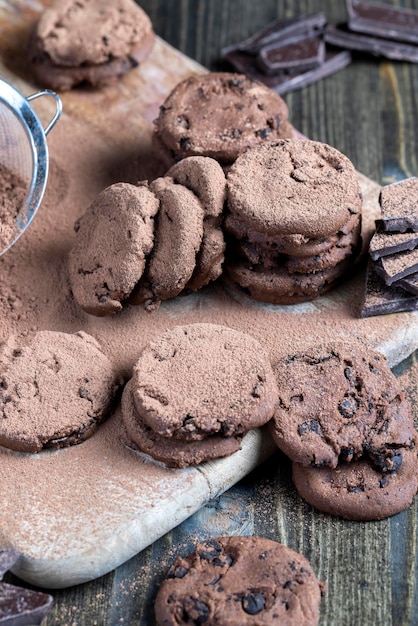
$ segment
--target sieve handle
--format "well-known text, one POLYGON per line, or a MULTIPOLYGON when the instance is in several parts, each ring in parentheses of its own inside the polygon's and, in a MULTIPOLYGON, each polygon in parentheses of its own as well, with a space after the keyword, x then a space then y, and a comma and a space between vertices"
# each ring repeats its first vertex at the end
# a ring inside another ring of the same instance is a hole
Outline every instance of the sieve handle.
POLYGON ((31 101, 40 97, 45 96, 49 96, 54 98, 56 106, 56 110, 55 114, 52 119, 49 123, 44 130, 46 136, 56 123, 60 117, 62 112, 62 103, 60 97, 54 92, 50 90, 44 90, 33 94, 27 97, 27 101, 31 101))

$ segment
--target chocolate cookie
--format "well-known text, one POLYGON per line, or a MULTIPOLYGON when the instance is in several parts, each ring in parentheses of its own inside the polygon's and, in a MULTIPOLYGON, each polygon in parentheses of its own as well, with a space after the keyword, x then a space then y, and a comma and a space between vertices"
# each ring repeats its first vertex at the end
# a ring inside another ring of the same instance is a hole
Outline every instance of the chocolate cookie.
POLYGON ((34 30, 30 43, 28 54, 36 79, 44 86, 56 90, 67 90, 81 83, 88 83, 95 87, 101 87, 109 83, 138 65, 148 56, 153 46, 155 39, 150 19, 142 9, 131 0, 117 0, 111 3, 101 0, 78 1, 74 0, 55 0, 52 6, 44 11, 34 30))
POLYGON ((411 449, 415 446, 416 434, 410 414, 409 405, 397 379, 390 369, 384 356, 371 348, 359 344, 337 342, 326 345, 314 345, 302 353, 283 358, 275 364, 274 370, 279 391, 279 398, 273 419, 269 425, 273 438, 277 444, 293 461, 309 466, 336 468, 338 463, 358 460, 365 456, 380 471, 393 471, 402 459, 402 451, 411 449))
POLYGON ((218 433, 228 437, 242 434, 267 422, 272 417, 277 397, 277 389, 269 359, 259 342, 249 335, 226 327, 207 323, 197 323, 189 325, 175 327, 155 339, 145 347, 133 369, 132 388, 136 409, 148 426, 160 436, 191 440, 200 440, 218 433))
POLYGON ((180 82, 172 91, 161 106, 159 115, 154 124, 153 142, 156 152, 165 163, 169 164, 189 156, 196 155, 212 157, 224 165, 230 164, 242 153, 250 147, 281 138, 294 136, 293 127, 289 124, 287 106, 280 96, 262 84, 243 75, 234 73, 220 72, 192 76, 180 82))
POLYGON ((107 416, 121 381, 112 363, 102 351, 97 341, 89 335, 81 331, 73 334, 51 331, 39 331, 24 339, 11 338, 0 346, 0 445, 17 451, 35 453, 44 448, 60 448, 80 443, 92 435, 101 421, 107 416))
POLYGON ((293 480, 300 495, 310 504, 321 511, 353 520, 379 520, 396 514, 408 508, 416 495, 418 487, 418 465, 416 448, 408 449, 403 448, 401 454, 402 458, 396 469, 389 472, 374 468, 369 461, 365 459, 348 463, 340 463, 336 469, 307 467, 297 463, 292 463, 293 473, 293 480))
POLYGON ((165 579, 159 588, 155 603, 156 622, 160 626, 185 626, 189 624, 206 624, 210 626, 270 626, 275 623, 299 626, 313 626, 318 624, 320 600, 325 591, 325 585, 318 580, 309 562, 304 556, 277 542, 260 537, 243 536, 214 538, 196 546, 195 551, 183 558, 179 556, 169 570, 165 579))
POLYGON ((224 258, 225 244, 223 233, 221 226, 226 193, 226 181, 224 173, 218 162, 208 157, 195 156, 186 158, 175 164, 167 173, 175 182, 183 185, 192 191, 197 196, 203 207, 204 215, 202 244, 196 257, 196 266, 192 276, 185 287, 185 291, 196 291, 220 276, 222 272, 222 266, 224 258))
POLYGON ((85 311, 91 314, 100 316, 114 313, 122 309, 122 303, 130 294, 144 272, 146 259, 153 246, 154 238, 154 219, 159 207, 159 199, 145 186, 136 186, 126 183, 117 183, 107 188, 99 194, 76 224, 77 238, 68 258, 68 270, 70 283, 74 298, 85 311))
POLYGON ((321 271, 306 273, 289 273, 285 265, 270 267, 259 265, 254 265, 242 259, 237 259, 235 263, 230 259, 225 266, 223 281, 226 285, 247 295, 256 300, 272 304, 294 304, 312 300, 324 294, 334 287, 351 264, 349 260, 343 261, 331 268, 321 271))
POLYGON ((290 139, 270 143, 249 150, 238 158, 228 173, 227 178, 228 215, 226 219, 226 229, 230 221, 238 220, 245 223, 249 231, 256 231, 268 236, 297 234, 316 239, 333 235, 341 230, 353 214, 360 214, 362 205, 358 178, 354 167, 349 159, 335 148, 319 142, 296 139, 290 139))
POLYGON ((162 437, 145 424, 135 405, 132 390, 133 384, 130 380, 126 385, 122 395, 122 414, 123 432, 121 438, 125 445, 135 450, 139 450, 157 460, 165 463, 168 467, 181 468, 198 465, 203 462, 217 458, 228 456, 240 449, 242 436, 225 437, 219 434, 208 437, 200 441, 182 441, 174 438, 162 437))
POLYGON ((202 206, 195 194, 181 184, 177 184, 168 176, 154 180, 149 187, 160 200, 160 209, 157 217, 154 249, 150 255, 144 275, 129 301, 134 304, 147 303, 148 307, 158 306, 160 302, 177 296, 185 287, 192 276, 196 265, 196 257, 200 248, 203 236, 203 227, 204 215, 202 206))

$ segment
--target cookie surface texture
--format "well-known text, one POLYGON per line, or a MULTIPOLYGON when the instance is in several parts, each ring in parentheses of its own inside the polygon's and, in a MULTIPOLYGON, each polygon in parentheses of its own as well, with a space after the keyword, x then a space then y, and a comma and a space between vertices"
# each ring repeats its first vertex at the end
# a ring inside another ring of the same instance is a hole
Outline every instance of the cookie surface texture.
POLYGON ((121 381, 112 363, 102 351, 97 341, 89 335, 81 331, 73 334, 51 331, 40 331, 23 340, 12 337, 0 346, 0 388, 1 394, 0 445, 17 451, 36 453, 45 447, 58 448, 80 443, 93 434, 99 424, 108 414, 121 381))
POLYGON ((117 183, 107 188, 99 194, 76 224, 77 237, 69 256, 68 269, 71 288, 75 299, 82 309, 91 314, 99 316, 112 314, 122 309, 122 303, 130 294, 141 277, 145 268, 146 257, 152 249, 154 240, 154 219, 159 207, 159 202, 155 195, 145 186, 136 186, 126 183, 117 183))
POLYGON ((237 220, 246 224, 249 232, 256 231, 270 236, 299 234, 307 238, 316 239, 333 235, 341 230, 353 214, 360 213, 361 209, 360 189, 355 168, 349 159, 336 149, 323 143, 307 140, 289 139, 270 143, 252 149, 240 156, 228 172, 227 179, 227 190, 229 214, 228 219, 237 220))
POLYGON ((213 324, 198 323, 184 326, 177 326, 151 341, 141 354, 133 369, 133 393, 136 406, 143 419, 155 432, 164 437, 198 440, 217 433, 227 436, 239 435, 268 421, 273 413, 277 395, 277 389, 269 358, 257 340, 246 334, 226 327, 213 324))
POLYGON ((396 468, 402 457, 402 450, 414 448, 416 436, 409 405, 397 379, 390 369, 384 356, 370 347, 360 344, 340 342, 327 345, 315 345, 305 351, 279 360, 274 366, 279 393, 279 400, 274 417, 269 426, 273 437, 277 444, 292 460, 307 466, 335 468, 340 461, 348 462, 357 460, 365 456, 376 468, 389 472, 396 468))
POLYGON ((43 12, 35 28, 29 47, 29 55, 36 77, 46 86, 59 90, 65 90, 85 81, 98 88, 106 84, 116 77, 125 73, 143 61, 151 51, 155 38, 150 19, 142 9, 131 0, 120 0, 110 3, 105 0, 55 0, 52 6, 43 12))
POLYGON ((292 137, 294 132, 288 121, 288 112, 287 105, 281 97, 261 83, 252 80, 243 75, 234 73, 213 72, 201 75, 192 76, 179 83, 165 100, 155 121, 154 136, 156 142, 157 152, 166 152, 166 162, 171 157, 173 162, 192 155, 208 156, 224 164, 232 163, 237 156, 252 146, 283 137, 292 137))
POLYGON ((195 551, 184 558, 178 557, 170 569, 158 592, 155 604, 155 613, 158 626, 181 626, 189 624, 206 624, 210 626, 270 626, 275 623, 290 626, 315 626, 319 620, 319 605, 324 586, 316 577, 309 562, 306 558, 281 544, 261 537, 244 536, 214 538, 198 545, 195 551))
POLYGON ((221 435, 210 436, 200 441, 183 441, 169 437, 162 437, 156 433, 148 426, 144 422, 136 408, 132 392, 132 382, 128 381, 122 395, 122 418, 124 431, 121 436, 123 443, 129 447, 147 454, 153 458, 164 463, 169 467, 181 468, 198 465, 203 462, 217 458, 228 456, 240 449, 242 436, 225 437, 221 435))

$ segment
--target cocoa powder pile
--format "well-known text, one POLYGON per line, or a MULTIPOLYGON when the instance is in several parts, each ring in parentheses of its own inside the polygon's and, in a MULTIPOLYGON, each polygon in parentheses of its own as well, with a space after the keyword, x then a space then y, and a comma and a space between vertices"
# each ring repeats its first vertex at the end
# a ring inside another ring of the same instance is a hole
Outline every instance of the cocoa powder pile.
POLYGON ((19 230, 16 224, 16 218, 27 194, 27 187, 21 177, 19 176, 4 165, 0 163, 0 252, 12 242, 18 234, 19 230))

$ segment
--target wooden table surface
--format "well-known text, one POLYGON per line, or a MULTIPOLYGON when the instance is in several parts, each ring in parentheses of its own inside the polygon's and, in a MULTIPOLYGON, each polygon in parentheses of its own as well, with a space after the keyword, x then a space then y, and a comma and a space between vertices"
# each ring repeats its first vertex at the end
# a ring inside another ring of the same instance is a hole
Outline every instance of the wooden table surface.
MULTIPOLYGON (((416 555, 418 498, 410 509, 390 519, 373 523, 347 522, 315 511, 299 498, 291 482, 289 462, 278 453, 261 467, 173 531, 111 573, 84 585, 52 592, 55 606, 46 621, 46 626, 82 626, 153 625, 153 603, 157 588, 169 564, 178 553, 186 554, 200 540, 213 535, 256 534, 275 539, 304 554, 309 558, 319 578, 327 582, 328 592, 321 604, 321 626, 394 626, 418 624, 418 567, 416 555)), ((310 138, 330 143, 350 157, 358 170, 381 184, 417 174, 418 118, 418 65, 383 62, 373 58, 357 57, 349 67, 318 83, 285 96, 293 125, 310 138)), ((221 48, 248 36, 278 16, 291 17, 322 10, 332 24, 346 17, 344 0, 263 0, 251 2, 247 0, 142 0, 140 4, 150 16, 158 35, 211 70, 231 69, 220 57, 221 48)), ((397 368, 396 373, 402 376, 418 421, 415 383, 418 367, 415 354, 397 368)), ((418 9, 417 0, 393 0, 391 4, 418 9)), ((7 580, 18 582, 12 575, 7 580)))

